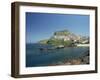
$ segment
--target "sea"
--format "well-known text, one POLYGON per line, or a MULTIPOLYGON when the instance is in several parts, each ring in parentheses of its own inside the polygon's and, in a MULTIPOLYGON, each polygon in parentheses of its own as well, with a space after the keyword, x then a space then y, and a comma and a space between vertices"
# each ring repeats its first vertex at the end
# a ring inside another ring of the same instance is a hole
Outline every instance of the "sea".
POLYGON ((36 44, 30 43, 28 44, 26 44, 26 67, 34 67, 47 66, 53 63, 53 64, 59 62, 63 62, 64 60, 68 60, 75 59, 79 58, 85 55, 86 55, 86 51, 90 50, 89 49, 89 47, 69 47, 58 49, 45 50, 41 50, 40 48, 47 49, 49 49, 53 47, 52 45, 48 45, 35 43, 36 44))

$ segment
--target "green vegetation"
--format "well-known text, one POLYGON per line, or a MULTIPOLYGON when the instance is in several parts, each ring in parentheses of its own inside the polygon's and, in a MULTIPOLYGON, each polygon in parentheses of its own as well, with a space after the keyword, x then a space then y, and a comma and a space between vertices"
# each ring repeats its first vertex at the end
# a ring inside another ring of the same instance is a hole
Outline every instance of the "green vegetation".
POLYGON ((48 40, 47 44, 48 44, 56 46, 62 45, 65 46, 73 46, 73 41, 67 41, 56 39, 51 39, 49 40, 48 40))
POLYGON ((39 43, 43 44, 47 44, 48 40, 43 40, 39 41, 39 43))

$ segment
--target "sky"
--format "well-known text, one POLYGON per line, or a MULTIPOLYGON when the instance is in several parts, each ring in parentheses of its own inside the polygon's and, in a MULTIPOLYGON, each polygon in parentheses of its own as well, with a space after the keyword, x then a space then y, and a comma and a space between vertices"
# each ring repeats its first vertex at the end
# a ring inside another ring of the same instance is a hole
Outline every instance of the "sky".
POLYGON ((26 12, 26 43, 35 43, 39 41, 44 39, 48 39, 52 36, 55 31, 68 30, 73 33, 79 35, 85 36, 89 36, 89 15, 83 15, 67 14, 59 14, 43 13, 38 13, 30 12, 26 12))

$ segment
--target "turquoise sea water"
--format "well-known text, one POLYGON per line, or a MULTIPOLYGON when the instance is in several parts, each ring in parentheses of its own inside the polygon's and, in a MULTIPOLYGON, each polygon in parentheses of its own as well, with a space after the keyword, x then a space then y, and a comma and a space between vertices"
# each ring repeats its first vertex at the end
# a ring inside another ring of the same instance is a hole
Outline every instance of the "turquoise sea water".
POLYGON ((50 64, 60 62, 65 60, 76 59, 81 57, 85 55, 87 54, 85 52, 89 50, 89 47, 68 47, 60 49, 45 50, 40 50, 40 48, 49 48, 53 47, 49 45, 35 44, 26 44, 26 67, 30 67, 43 66, 48 66, 50 64))

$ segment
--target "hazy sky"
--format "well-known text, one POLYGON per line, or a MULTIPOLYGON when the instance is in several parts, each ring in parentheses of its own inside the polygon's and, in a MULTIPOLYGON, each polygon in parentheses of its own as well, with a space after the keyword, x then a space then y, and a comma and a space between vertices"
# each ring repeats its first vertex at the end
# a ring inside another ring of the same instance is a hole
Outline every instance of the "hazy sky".
POLYGON ((89 36, 89 15, 83 15, 67 14, 58 14, 42 13, 34 13, 26 12, 26 42, 29 43, 34 43, 40 40, 47 39, 51 37, 55 31, 65 30, 66 29, 78 35, 89 36))

